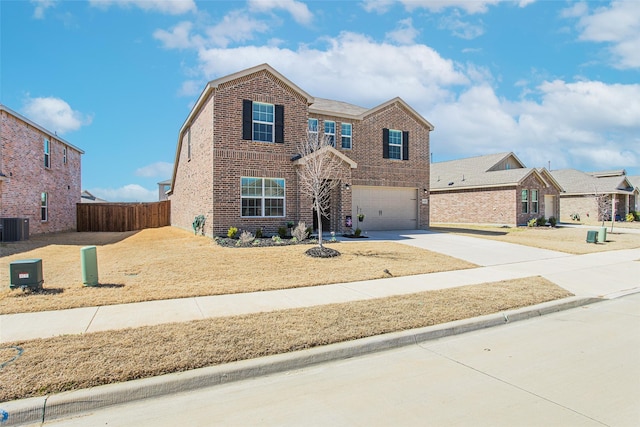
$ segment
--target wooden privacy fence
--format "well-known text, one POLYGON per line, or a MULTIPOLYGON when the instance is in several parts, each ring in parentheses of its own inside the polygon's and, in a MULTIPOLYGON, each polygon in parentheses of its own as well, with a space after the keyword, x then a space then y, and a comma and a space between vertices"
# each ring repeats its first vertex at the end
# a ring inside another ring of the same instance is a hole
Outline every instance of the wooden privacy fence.
POLYGON ((77 232, 114 232, 133 231, 148 228, 155 228, 170 225, 170 200, 157 202, 147 203, 77 203, 77 232))

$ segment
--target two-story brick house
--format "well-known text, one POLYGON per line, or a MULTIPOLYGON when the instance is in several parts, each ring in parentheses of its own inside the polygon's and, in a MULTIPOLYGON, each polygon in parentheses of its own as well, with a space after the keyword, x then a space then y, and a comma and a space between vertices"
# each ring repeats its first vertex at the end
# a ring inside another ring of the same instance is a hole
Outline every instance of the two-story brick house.
POLYGON ((331 136, 334 142, 333 155, 342 159, 343 168, 337 176, 328 178, 340 181, 332 193, 326 231, 343 232, 348 226, 348 218, 365 230, 400 229, 423 229, 429 226, 428 190, 429 186, 429 134, 433 126, 399 97, 370 109, 311 96, 266 63, 208 83, 180 130, 170 191, 172 225, 190 230, 194 218, 200 214, 206 216, 205 235, 224 235, 231 226, 254 232, 259 228, 270 234, 288 222, 304 221, 310 225, 314 222, 310 198, 299 191, 298 182, 299 143, 307 139, 309 131, 331 136), (356 216, 361 213, 365 215, 364 222, 358 224, 356 216))
POLYGON ((15 218, 28 219, 29 234, 76 230, 76 205, 81 199, 81 156, 85 152, 6 106, 0 104, 0 218, 15 218))

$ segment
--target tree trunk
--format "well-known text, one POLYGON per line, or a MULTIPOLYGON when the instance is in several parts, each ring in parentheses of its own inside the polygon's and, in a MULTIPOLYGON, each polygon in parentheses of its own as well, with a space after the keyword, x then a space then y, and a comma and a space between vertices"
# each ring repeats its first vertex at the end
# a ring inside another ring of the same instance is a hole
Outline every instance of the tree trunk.
POLYGON ((318 241, 319 247, 323 248, 322 228, 322 215, 321 211, 317 205, 316 207, 316 212, 318 227, 318 241))

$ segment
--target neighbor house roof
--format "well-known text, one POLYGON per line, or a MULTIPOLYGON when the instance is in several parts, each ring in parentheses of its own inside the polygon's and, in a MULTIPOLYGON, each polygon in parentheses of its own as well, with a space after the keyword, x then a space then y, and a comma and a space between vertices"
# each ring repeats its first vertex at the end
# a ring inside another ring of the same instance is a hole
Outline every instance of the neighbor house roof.
POLYGON ((506 152, 455 160, 435 163, 430 166, 430 186, 432 192, 466 189, 490 188, 519 185, 524 180, 532 174, 548 185, 552 185, 562 192, 562 187, 549 175, 547 169, 526 168, 513 152, 506 152), (503 165, 510 164, 509 169, 497 169, 503 165))
POLYGON ((88 191, 84 190, 81 194, 81 203, 108 203, 106 200, 98 198, 88 191))
POLYGON ((34 122, 22 115, 16 112, 2 104, 0 104, 0 111, 4 111, 9 114, 17 118, 35 128, 39 130, 50 137, 59 141, 71 148, 77 151, 81 154, 86 154, 83 150, 75 146, 59 136, 58 136, 56 132, 52 132, 46 129, 38 124, 34 122))
POLYGON ((585 173, 581 171, 573 169, 564 169, 560 170, 555 170, 551 172, 553 176, 560 184, 564 188, 567 195, 582 195, 605 194, 629 194, 633 192, 633 186, 625 175, 618 175, 607 173, 600 176, 592 173, 585 173))
POLYGON ((640 189, 640 176, 627 176, 627 178, 630 182, 635 188, 640 189))

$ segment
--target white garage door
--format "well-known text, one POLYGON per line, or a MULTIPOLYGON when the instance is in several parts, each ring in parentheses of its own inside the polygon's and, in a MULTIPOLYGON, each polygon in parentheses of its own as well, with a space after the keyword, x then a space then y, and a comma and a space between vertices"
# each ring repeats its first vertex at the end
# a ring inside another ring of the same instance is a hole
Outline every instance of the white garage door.
POLYGON ((354 228, 359 227, 364 230, 392 230, 417 229, 417 190, 413 188, 352 186, 352 209, 354 228), (365 213, 364 222, 358 224, 357 213, 365 213))

